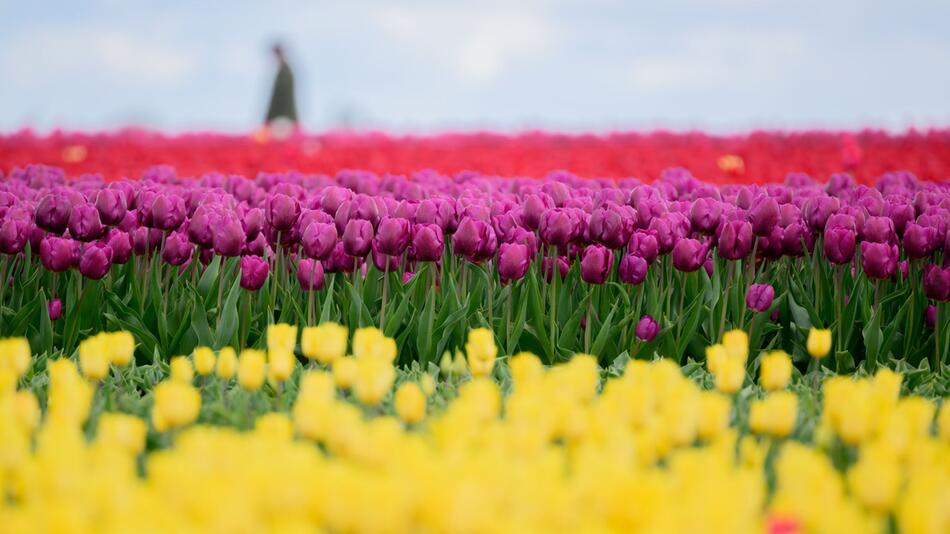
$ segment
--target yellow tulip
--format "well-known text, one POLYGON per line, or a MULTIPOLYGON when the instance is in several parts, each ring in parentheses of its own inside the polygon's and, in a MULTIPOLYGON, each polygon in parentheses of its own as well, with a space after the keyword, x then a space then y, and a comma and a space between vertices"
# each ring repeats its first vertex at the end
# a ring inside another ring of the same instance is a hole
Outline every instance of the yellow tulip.
POLYGON ((184 356, 176 356, 171 359, 170 366, 170 375, 172 380, 179 381, 187 384, 191 384, 194 378, 194 369, 190 360, 184 356))
POLYGON ((213 350, 208 347, 198 347, 193 351, 194 365, 196 373, 201 376, 206 376, 214 372, 216 363, 216 356, 213 350))
POLYGON ((768 391, 772 391, 784 389, 790 380, 792 372, 792 362, 788 354, 783 351, 774 351, 763 355, 760 359, 760 376, 759 381, 761 386, 768 391))
POLYGON ((425 417, 426 407, 426 396, 418 385, 413 382, 405 382, 399 386, 395 394, 394 403, 396 413, 401 420, 409 424, 414 424, 419 422, 425 417))
POLYGON ((348 332, 347 328, 334 322, 327 322, 317 326, 304 328, 301 335, 301 349, 305 357, 315 360, 323 365, 327 365, 346 355, 348 332))
POLYGON ((238 364, 238 359, 235 350, 231 347, 225 347, 219 350, 217 360, 216 373, 219 378, 226 380, 232 379, 236 375, 238 364))
POLYGON ((830 352, 832 343, 832 334, 830 329, 821 329, 811 328, 806 343, 806 349, 811 356, 818 359, 823 358, 830 352))
POLYGON ((265 353, 259 350, 251 349, 246 349, 241 352, 238 363, 238 370, 237 372, 239 385, 246 390, 253 391, 260 389, 263 384, 265 379, 266 359, 265 353))

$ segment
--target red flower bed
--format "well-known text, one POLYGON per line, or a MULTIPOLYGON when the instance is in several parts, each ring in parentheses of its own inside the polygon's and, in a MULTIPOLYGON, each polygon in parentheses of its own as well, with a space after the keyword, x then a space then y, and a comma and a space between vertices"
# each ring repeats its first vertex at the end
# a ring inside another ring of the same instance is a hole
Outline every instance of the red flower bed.
POLYGON ((815 131, 795 133, 759 132, 734 136, 714 136, 701 133, 620 133, 601 135, 566 135, 547 133, 528 133, 511 136, 488 133, 450 134, 421 137, 397 137, 374 133, 354 134, 338 133, 298 136, 288 141, 268 141, 259 136, 200 134, 170 136, 140 131, 100 134, 56 133, 43 137, 24 132, 0 137, 0 170, 7 173, 15 167, 38 162, 63 167, 68 174, 103 173, 108 178, 139 177, 144 169, 157 164, 173 164, 181 175, 198 175, 212 171, 253 176, 258 173, 294 170, 311 173, 334 173, 340 169, 359 168, 381 173, 408 173, 427 168, 448 174, 466 170, 509 176, 541 176, 560 168, 582 176, 656 178, 662 169, 675 166, 685 167, 696 176, 713 183, 754 183, 781 182, 789 172, 805 172, 822 181, 835 171, 850 170, 861 183, 871 183, 885 171, 907 170, 924 180, 950 179, 950 129, 898 134, 869 131, 848 133, 815 131))

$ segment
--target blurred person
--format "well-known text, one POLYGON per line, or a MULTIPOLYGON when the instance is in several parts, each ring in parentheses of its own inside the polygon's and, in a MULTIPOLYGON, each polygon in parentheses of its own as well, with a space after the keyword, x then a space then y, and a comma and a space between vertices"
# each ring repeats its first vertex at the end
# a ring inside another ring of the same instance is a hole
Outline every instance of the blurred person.
POLYGON ((282 139, 287 137, 298 128, 298 117, 295 97, 293 73, 287 61, 282 45, 278 43, 272 47, 272 52, 278 63, 278 71, 274 81, 271 97, 265 120, 265 126, 275 138, 282 139))

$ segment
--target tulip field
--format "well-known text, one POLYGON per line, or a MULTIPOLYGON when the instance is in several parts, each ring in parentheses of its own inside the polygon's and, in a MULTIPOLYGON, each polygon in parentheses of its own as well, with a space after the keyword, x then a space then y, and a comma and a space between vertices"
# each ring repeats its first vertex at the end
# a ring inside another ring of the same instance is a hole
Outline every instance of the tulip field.
POLYGON ((949 532, 950 523, 950 341, 950 133, 758 134, 731 138, 695 134, 390 137, 328 135, 285 141, 205 135, 171 138, 142 133, 0 137, 0 405, 0 532, 575 532, 949 532))

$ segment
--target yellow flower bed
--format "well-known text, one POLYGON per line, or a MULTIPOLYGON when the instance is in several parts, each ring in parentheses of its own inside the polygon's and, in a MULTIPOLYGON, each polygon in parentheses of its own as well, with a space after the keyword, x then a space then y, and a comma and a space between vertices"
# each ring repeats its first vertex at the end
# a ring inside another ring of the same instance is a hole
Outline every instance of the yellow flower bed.
MULTIPOLYGON (((802 400, 788 389, 787 355, 771 353, 760 374, 767 393, 744 404, 733 394, 743 382, 733 367, 747 358, 747 339, 735 333, 710 353, 719 391, 704 391, 669 360, 630 361, 621 375, 604 380, 594 357, 582 355, 548 369, 533 355, 524 352, 508 360, 512 391, 506 395, 491 375, 497 349, 489 331, 473 331, 466 349, 474 378, 459 383, 456 396, 438 411, 431 410, 432 378, 396 384, 391 341, 377 331, 359 330, 349 357, 337 326, 302 332, 306 356, 333 365, 327 368, 288 363, 298 377, 295 397, 287 409, 257 417, 252 432, 197 424, 202 401, 195 381, 238 381, 245 395, 291 376, 281 355, 293 353, 298 332, 278 327, 268 351, 212 352, 202 349, 172 365, 171 376, 155 387, 150 421, 121 413, 92 413, 92 401, 105 373, 97 362, 114 345, 95 341, 80 351, 82 370, 68 358, 48 362, 49 387, 42 411, 34 393, 16 387, 26 368, 22 343, 0 340, 0 496, 1 532, 438 532, 723 532, 887 532, 891 518, 902 533, 941 533, 950 530, 950 408, 919 397, 900 397, 901 376, 887 370, 865 379, 838 377, 826 381, 820 420, 803 421, 802 400), (789 438, 804 424, 816 424, 813 443, 789 438), (147 453, 149 428, 171 444, 147 453), (381 410, 381 401, 392 396, 392 410, 381 410)), ((114 366, 122 355, 106 354, 114 366)))

